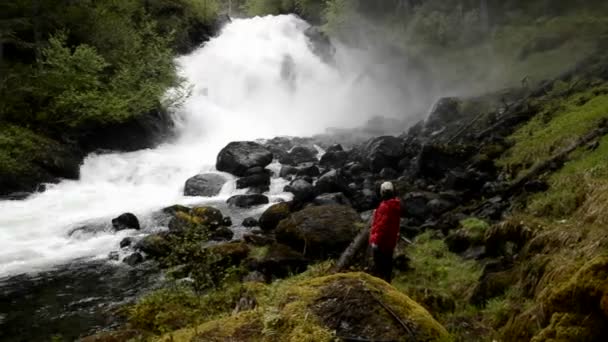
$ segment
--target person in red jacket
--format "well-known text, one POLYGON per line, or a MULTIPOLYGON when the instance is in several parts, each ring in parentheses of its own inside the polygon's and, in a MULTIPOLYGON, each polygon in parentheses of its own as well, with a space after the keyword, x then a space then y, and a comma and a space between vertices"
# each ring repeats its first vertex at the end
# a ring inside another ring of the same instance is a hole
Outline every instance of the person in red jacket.
POLYGON ((393 184, 387 181, 381 185, 381 193, 382 201, 374 213, 370 235, 369 242, 372 252, 373 259, 372 274, 390 283, 392 276, 392 271, 393 253, 399 238, 401 210, 401 204, 399 199, 396 195, 393 184))

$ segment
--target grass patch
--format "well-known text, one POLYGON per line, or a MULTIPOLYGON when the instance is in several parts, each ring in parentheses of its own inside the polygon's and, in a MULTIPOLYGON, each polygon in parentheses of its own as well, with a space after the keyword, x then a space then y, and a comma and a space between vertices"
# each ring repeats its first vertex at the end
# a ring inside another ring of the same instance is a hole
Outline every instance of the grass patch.
POLYGON ((543 107, 541 112, 519 129, 510 137, 510 141, 515 145, 498 161, 498 165, 504 167, 514 178, 519 173, 531 167, 535 164, 546 160, 555 153, 566 147, 598 126, 602 120, 608 119, 608 85, 604 84, 594 86, 577 92, 569 96, 562 96, 571 87, 577 88, 575 83, 567 85, 556 83, 553 91, 555 96, 551 96, 534 105, 543 107))

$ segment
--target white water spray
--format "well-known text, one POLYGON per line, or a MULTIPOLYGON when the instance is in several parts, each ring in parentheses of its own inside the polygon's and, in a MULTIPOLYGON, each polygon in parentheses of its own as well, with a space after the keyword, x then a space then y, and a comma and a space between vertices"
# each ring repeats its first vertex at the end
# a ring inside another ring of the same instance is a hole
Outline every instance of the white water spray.
MULTIPOLYGON (((94 154, 87 157, 81 168, 81 179, 48 186, 48 190, 22 201, 0 201, 0 277, 42 270, 77 259, 106 257, 109 252, 117 249, 120 239, 139 233, 132 231, 113 232, 109 229, 92 234, 70 236, 69 232, 89 222, 104 222, 109 226, 110 219, 124 212, 132 212, 142 218, 147 229, 154 228, 148 218, 151 212, 172 204, 215 203, 223 201, 235 192, 233 182, 225 186, 219 197, 208 199, 182 196, 184 180, 201 172, 214 170, 215 158, 220 149, 230 141, 273 137, 279 135, 308 135, 321 132, 328 127, 356 127, 374 115, 390 115, 395 94, 361 80, 359 73, 364 67, 349 60, 343 49, 338 49, 335 66, 327 65, 311 51, 303 30, 309 25, 292 15, 236 20, 225 27, 220 36, 193 53, 178 60, 184 76, 193 87, 193 94, 175 114, 178 131, 178 140, 152 149, 128 153, 94 154), (287 82, 280 76, 286 55, 293 60, 294 78, 287 82)), ((270 196, 283 196, 280 186, 272 186, 270 196)))

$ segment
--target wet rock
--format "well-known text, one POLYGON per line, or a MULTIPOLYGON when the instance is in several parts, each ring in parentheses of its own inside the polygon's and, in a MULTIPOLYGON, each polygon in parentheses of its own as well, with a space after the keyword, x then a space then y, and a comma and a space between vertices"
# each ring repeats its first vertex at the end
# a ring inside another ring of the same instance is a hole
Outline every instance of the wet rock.
POLYGON ((229 217, 224 217, 222 220, 221 224, 222 226, 231 227, 233 223, 232 224, 232 219, 229 217))
POLYGON ((274 243, 275 243, 275 239, 272 238, 268 236, 250 233, 251 234, 246 234, 243 236, 243 240, 248 243, 255 246, 263 246, 270 245, 274 243))
POLYGON ((118 251, 113 251, 109 253, 108 258, 108 259, 112 261, 116 261, 119 260, 120 256, 118 251))
POLYGON ((211 207, 197 207, 192 209, 189 213, 179 212, 170 220, 168 226, 170 231, 176 233, 182 232, 188 229, 203 229, 207 228, 211 229, 215 229, 222 225, 223 217, 222 213, 218 209, 211 207))
POLYGON ((226 267, 239 265, 242 261, 246 259, 250 252, 250 249, 244 242, 236 241, 235 242, 231 242, 219 244, 211 246, 205 248, 205 250, 218 257, 218 260, 214 263, 219 267, 226 267))
POLYGON ((428 144, 423 146, 421 151, 417 158, 417 174, 427 178, 438 179, 442 178, 449 171, 465 166, 467 161, 476 150, 471 146, 457 145, 428 144))
POLYGON ((261 205, 269 203, 269 199, 265 196, 260 194, 248 194, 246 195, 238 195, 230 197, 227 201, 228 205, 243 208, 249 208, 254 206, 261 205))
POLYGON ((265 231, 269 231, 274 230, 280 221, 288 217, 291 211, 289 203, 283 202, 272 205, 264 211, 259 220, 259 224, 261 229, 265 231))
POLYGON ((220 210, 216 208, 208 206, 201 207, 196 207, 191 210, 191 215, 199 219, 200 224, 207 225, 211 227, 216 227, 220 225, 223 219, 223 216, 220 210))
POLYGON ((315 187, 309 182, 303 179, 297 179, 292 181, 289 185, 285 187, 284 191, 290 192, 294 194, 294 201, 298 202, 303 203, 311 201, 315 198, 316 194, 315 187))
POLYGON ((326 153, 329 152, 340 152, 344 151, 344 150, 341 144, 333 144, 326 149, 326 153))
POLYGON ((444 199, 440 198, 436 198, 429 201, 427 204, 428 209, 433 215, 438 216, 456 207, 454 203, 444 199))
POLYGON ((132 245, 133 243, 133 238, 127 237, 123 239, 122 239, 120 243, 120 248, 126 248, 132 245))
POLYGON ((218 174, 208 173, 210 174, 200 174, 193 177, 187 180, 185 184, 184 191, 184 196, 191 196, 212 197, 218 195, 226 181, 224 177, 218 174))
POLYGON ((247 219, 246 217, 242 223, 242 225, 245 227, 255 227, 259 225, 258 221, 254 218, 252 217, 248 217, 247 219))
POLYGON ((296 165, 309 162, 317 162, 317 151, 312 148, 301 146, 296 146, 283 157, 279 158, 279 163, 287 165, 296 165))
POLYGON ((135 249, 140 251, 153 258, 163 258, 171 253, 171 244, 166 238, 164 234, 152 234, 145 237, 141 240, 135 245, 135 249))
POLYGON ((217 158, 216 166, 217 170, 227 172, 237 176, 245 176, 248 169, 256 167, 265 167, 271 163, 273 158, 273 154, 263 146, 254 142, 231 142, 221 150, 217 158))
POLYGON ((545 182, 540 180, 532 180, 527 182, 524 186, 524 190, 527 192, 531 193, 535 193, 547 191, 549 189, 549 185, 545 182))
POLYGON ((215 241, 228 241, 232 239, 234 235, 233 231, 226 227, 221 227, 211 233, 209 237, 210 240, 215 241))
POLYGON ((375 209, 380 202, 378 195, 373 191, 369 189, 364 189, 359 191, 354 192, 349 198, 352 204, 353 208, 360 212, 375 209))
POLYGON ((321 58, 324 63, 331 64, 334 62, 335 48, 331 42, 329 37, 319 27, 311 26, 304 31, 305 36, 308 38, 307 42, 309 47, 314 54, 321 58))
POLYGON ((458 98, 450 97, 439 99, 431 111, 428 118, 425 120, 424 127, 424 131, 431 134, 439 131, 448 124, 460 118, 461 117, 459 109, 460 100, 458 98))
POLYGON ((321 158, 319 164, 326 168, 340 168, 344 166, 348 161, 349 156, 347 152, 341 151, 327 151, 321 158))
POLYGON ((364 160, 373 172, 379 172, 384 168, 397 168, 399 162, 403 156, 404 151, 403 142, 400 138, 389 136, 383 136, 370 140, 363 149, 364 160))
POLYGON ((380 171, 379 175, 381 179, 387 180, 396 179, 398 176, 398 172, 391 168, 384 168, 380 171))
POLYGON ((12 192, 14 193, 9 193, 9 194, 5 196, 1 196, 0 199, 5 200, 12 200, 16 201, 19 200, 23 200, 30 196, 32 194, 29 192, 12 192))
POLYGON ((136 252, 131 254, 130 255, 123 259, 123 262, 131 266, 135 266, 143 262, 144 260, 143 256, 139 253, 136 252))
POLYGON ((316 192, 319 194, 341 192, 349 192, 348 181, 344 176, 341 171, 337 170, 331 170, 320 177, 317 181, 315 185, 316 192))
POLYGON ((236 183, 238 189, 253 187, 264 188, 268 188, 271 182, 271 178, 270 173, 260 173, 244 177, 238 179, 236 183))
POLYGON ((303 251, 305 255, 314 258, 323 258, 338 255, 348 246, 361 227, 362 223, 358 214, 350 207, 334 205, 328 205, 326 206, 318 206, 308 207, 298 212, 292 213, 288 218, 281 221, 276 229, 276 237, 279 242, 287 245, 298 251, 303 251))
POLYGON ((113 228, 117 231, 129 229, 134 229, 139 230, 140 226, 139 221, 135 215, 131 213, 125 213, 111 220, 113 228))
POLYGON ((320 195, 315 198, 314 203, 318 205, 340 205, 351 206, 351 203, 347 197, 342 193, 337 192, 339 193, 333 193, 320 195))
POLYGON ((296 167, 288 165, 285 165, 281 167, 279 176, 282 178, 286 178, 291 175, 295 175, 298 171, 298 170, 296 167))
POLYGON ((306 270, 309 262, 302 254, 293 250, 287 246, 280 244, 275 244, 266 247, 254 256, 249 258, 246 263, 249 270, 257 271, 263 274, 266 281, 270 281, 274 278, 282 278, 293 274, 297 274, 306 270))
POLYGON ((315 177, 319 176, 320 172, 318 167, 312 163, 305 163, 300 165, 297 169, 296 176, 301 177, 315 177))
POLYGON ((428 204, 431 200, 436 198, 435 194, 424 192, 412 192, 407 194, 403 197, 402 204, 402 216, 407 217, 411 217, 423 220, 427 219, 430 213, 430 209, 428 204))

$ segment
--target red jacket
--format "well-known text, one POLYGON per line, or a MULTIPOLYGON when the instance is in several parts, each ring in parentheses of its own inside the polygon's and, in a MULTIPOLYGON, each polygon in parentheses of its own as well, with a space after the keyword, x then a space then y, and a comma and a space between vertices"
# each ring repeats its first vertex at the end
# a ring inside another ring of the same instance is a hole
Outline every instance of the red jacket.
POLYGON ((392 252, 396 245, 399 237, 400 226, 401 206, 399 198, 382 201, 374 214, 370 234, 369 244, 376 244, 381 251, 392 252))

